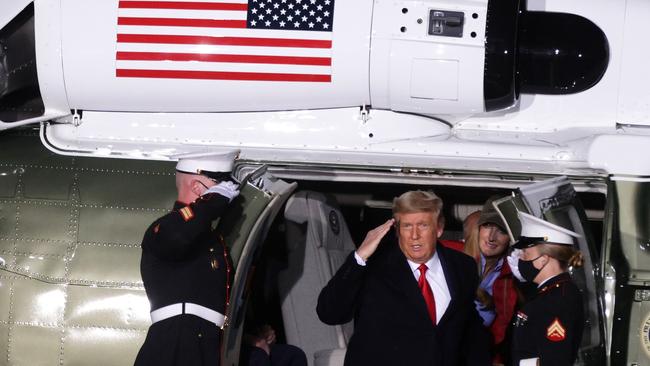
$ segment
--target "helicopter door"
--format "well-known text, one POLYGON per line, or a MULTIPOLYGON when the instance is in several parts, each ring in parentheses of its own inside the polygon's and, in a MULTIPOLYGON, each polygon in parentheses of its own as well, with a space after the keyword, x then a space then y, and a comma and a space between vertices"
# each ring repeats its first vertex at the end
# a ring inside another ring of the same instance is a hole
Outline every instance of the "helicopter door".
POLYGON ((517 215, 517 211, 526 212, 573 231, 581 235, 577 240, 579 249, 583 256, 583 266, 579 268, 573 268, 569 271, 575 283, 582 291, 585 309, 585 325, 578 360, 579 364, 605 365, 604 332, 604 315, 601 285, 596 280, 598 252, 593 238, 589 229, 585 211, 572 185, 566 177, 563 176, 520 187, 512 196, 495 201, 495 206, 509 226, 508 230, 513 240, 519 237, 521 228, 517 215))
POLYGON ((233 203, 228 213, 221 218, 217 225, 217 229, 222 234, 233 261, 234 271, 230 295, 230 303, 226 311, 227 322, 222 339, 222 365, 238 365, 240 348, 248 294, 248 278, 251 274, 251 268, 272 223, 276 215, 297 186, 296 182, 290 184, 275 178, 266 173, 266 166, 261 166, 251 173, 249 167, 245 167, 239 170, 237 176, 245 176, 242 181, 240 194, 233 203))
POLYGON ((606 294, 605 303, 608 316, 607 328, 611 337, 611 348, 608 352, 611 356, 611 364, 640 365, 650 365, 650 178, 645 177, 613 176, 608 183, 607 218, 605 230, 607 244, 604 249, 604 278, 606 294))

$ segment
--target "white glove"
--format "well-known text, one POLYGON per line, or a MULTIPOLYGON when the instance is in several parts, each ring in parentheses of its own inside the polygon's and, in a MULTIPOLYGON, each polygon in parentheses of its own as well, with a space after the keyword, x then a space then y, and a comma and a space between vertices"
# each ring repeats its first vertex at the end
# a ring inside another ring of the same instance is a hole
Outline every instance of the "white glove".
POLYGON ((511 254, 506 257, 508 263, 514 276, 521 282, 527 282, 520 273, 520 272, 518 268, 518 264, 522 251, 521 249, 514 249, 511 254))
POLYGON ((239 195, 238 185, 236 183, 229 181, 223 181, 218 184, 211 187, 202 194, 204 195, 212 193, 216 193, 228 198, 230 202, 239 195))

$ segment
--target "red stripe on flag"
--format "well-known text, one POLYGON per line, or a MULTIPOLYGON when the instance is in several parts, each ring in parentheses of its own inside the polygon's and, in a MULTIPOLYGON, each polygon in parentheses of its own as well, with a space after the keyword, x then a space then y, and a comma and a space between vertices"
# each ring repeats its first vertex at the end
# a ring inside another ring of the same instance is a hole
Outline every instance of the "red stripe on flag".
POLYGON ((184 53, 146 52, 135 52, 117 51, 116 60, 156 61, 192 61, 215 62, 244 63, 278 64, 301 65, 331 66, 331 59, 327 57, 278 56, 254 55, 218 54, 184 53))
POLYGON ((222 28, 246 28, 246 20, 224 20, 202 19, 165 18, 123 17, 118 17, 118 25, 156 26, 170 26, 193 27, 222 28))
POLYGON ((124 8, 137 9, 172 9, 195 10, 229 10, 246 11, 248 8, 247 4, 241 3, 230 3, 208 2, 193 2, 171 1, 135 1, 121 0, 119 3, 119 8, 126 9, 124 8))
POLYGON ((136 34, 117 34, 117 43, 150 43, 181 44, 210 45, 224 45, 247 46, 278 47, 322 48, 331 48, 332 40, 326 40, 294 39, 270 38, 229 37, 190 36, 174 35, 158 35, 136 34))
POLYGON ((313 74, 297 74, 275 73, 236 72, 202 71, 163 70, 162 70, 116 69, 116 77, 151 78, 191 79, 220 80, 268 81, 303 82, 331 82, 331 75, 313 74))

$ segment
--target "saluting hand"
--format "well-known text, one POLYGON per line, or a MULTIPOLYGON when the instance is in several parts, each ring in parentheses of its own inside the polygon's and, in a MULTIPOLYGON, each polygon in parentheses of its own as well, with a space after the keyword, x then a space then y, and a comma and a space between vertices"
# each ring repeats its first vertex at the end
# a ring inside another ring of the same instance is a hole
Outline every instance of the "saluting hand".
POLYGON ((214 193, 216 193, 228 198, 230 203, 234 198, 238 196, 240 192, 238 189, 238 185, 233 182, 229 181, 223 181, 218 184, 211 187, 204 192, 203 195, 214 193))
POLYGON ((383 224, 368 232, 364 240, 357 250, 357 254, 365 261, 375 252, 379 244, 383 238, 388 232, 391 228, 395 221, 393 218, 391 218, 383 224))

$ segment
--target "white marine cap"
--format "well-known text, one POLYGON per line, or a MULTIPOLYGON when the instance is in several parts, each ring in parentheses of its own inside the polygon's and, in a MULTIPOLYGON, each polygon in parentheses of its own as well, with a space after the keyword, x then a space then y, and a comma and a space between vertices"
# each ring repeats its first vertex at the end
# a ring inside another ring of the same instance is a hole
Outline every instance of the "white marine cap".
POLYGON ((195 152, 173 156, 179 160, 176 166, 176 171, 185 173, 205 175, 209 177, 214 174, 231 172, 234 164, 234 161, 240 152, 240 150, 232 150, 228 151, 219 151, 195 152))
POLYGON ((521 224, 521 232, 519 240, 512 247, 520 249, 534 246, 534 245, 547 243, 551 244, 574 245, 573 237, 580 237, 579 234, 526 213, 518 212, 519 219, 521 224))

